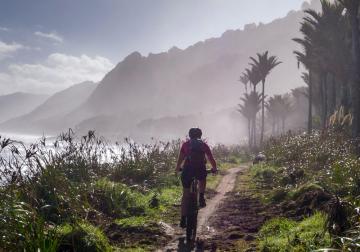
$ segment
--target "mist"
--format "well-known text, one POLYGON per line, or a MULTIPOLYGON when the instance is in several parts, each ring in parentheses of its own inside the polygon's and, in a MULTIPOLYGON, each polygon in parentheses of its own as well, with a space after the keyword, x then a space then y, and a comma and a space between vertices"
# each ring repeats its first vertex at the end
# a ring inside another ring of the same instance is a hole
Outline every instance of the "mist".
MULTIPOLYGON (((304 15, 302 11, 290 11, 286 16, 267 23, 248 24, 242 29, 224 31, 220 37, 206 39, 183 49, 173 46, 167 51, 159 53, 150 53, 147 57, 136 51, 127 56, 104 76, 101 81, 93 85, 82 83, 48 96, 46 101, 34 105, 28 104, 27 108, 32 107, 32 111, 24 111, 19 115, 5 115, 0 126, 0 131, 27 134, 38 134, 55 135, 70 128, 82 134, 94 129, 98 134, 111 138, 131 137, 139 141, 148 141, 153 138, 161 140, 186 136, 188 128, 198 126, 204 128, 204 134, 213 143, 235 143, 246 140, 246 121, 237 108, 245 88, 239 80, 240 73, 248 64, 249 58, 259 52, 269 51, 274 54, 283 62, 269 77, 267 88, 267 95, 288 93, 292 89, 303 85, 293 52, 297 45, 291 40, 299 34, 299 24, 304 15)), ((310 5, 304 3, 303 9, 310 5)))

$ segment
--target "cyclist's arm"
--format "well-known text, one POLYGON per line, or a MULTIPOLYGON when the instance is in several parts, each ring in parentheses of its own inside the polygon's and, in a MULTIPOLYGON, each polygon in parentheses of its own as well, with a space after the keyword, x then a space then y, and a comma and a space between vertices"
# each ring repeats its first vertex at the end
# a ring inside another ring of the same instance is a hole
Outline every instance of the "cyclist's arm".
POLYGON ((217 165, 215 160, 209 147, 206 143, 205 145, 205 153, 213 169, 217 170, 217 165))
POLYGON ((182 147, 179 154, 177 163, 176 168, 176 172, 179 172, 181 168, 183 162, 185 158, 185 156, 184 152, 183 147, 182 147))

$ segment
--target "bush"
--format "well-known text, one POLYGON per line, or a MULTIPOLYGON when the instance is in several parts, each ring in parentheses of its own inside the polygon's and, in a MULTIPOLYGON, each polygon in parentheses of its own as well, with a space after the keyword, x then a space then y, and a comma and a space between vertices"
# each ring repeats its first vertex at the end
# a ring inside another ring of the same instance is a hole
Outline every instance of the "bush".
POLYGON ((250 155, 250 151, 249 151, 244 147, 239 145, 227 146, 222 144, 218 144, 212 147, 212 152, 214 156, 214 157, 218 162, 227 163, 237 164, 237 163, 249 161, 251 159, 250 155))
POLYGON ((108 215, 116 217, 127 217, 135 215, 143 215, 145 211, 149 204, 149 198, 137 191, 130 188, 126 185, 120 183, 112 182, 106 179, 101 179, 95 183, 94 188, 94 193, 90 196, 91 198, 92 205, 97 209, 108 215))
POLYGON ((252 165, 251 172, 254 178, 255 178, 260 182, 271 186, 275 185, 273 183, 279 170, 277 167, 265 164, 258 164, 253 166, 252 165))
POLYGON ((68 251, 91 252, 103 252, 112 251, 112 249, 107 238, 100 229, 90 224, 85 222, 81 222, 73 226, 68 224, 64 225, 60 228, 59 232, 61 236, 61 243, 59 247, 59 251, 68 251))
POLYGON ((277 186, 292 186, 296 188, 306 181, 311 181, 321 186, 327 191, 340 196, 350 196, 355 197, 360 195, 360 161, 355 154, 356 143, 346 135, 341 133, 329 130, 320 133, 315 131, 312 135, 294 135, 289 133, 278 138, 272 138, 266 143, 264 152, 268 158, 270 164, 286 168, 281 174, 282 178, 281 183, 277 186))
POLYGON ((295 200, 300 196, 308 192, 315 191, 322 191, 324 190, 320 185, 312 183, 307 183, 300 186, 300 187, 293 190, 289 193, 290 197, 294 200, 295 200))
POLYGON ((150 144, 138 145, 127 139, 124 145, 116 145, 118 149, 114 153, 112 156, 112 165, 110 178, 115 181, 127 184, 136 184, 145 185, 149 187, 159 187, 168 185, 170 175, 172 176, 178 155, 180 146, 180 141, 176 141, 167 143, 160 142, 152 145, 150 144))
POLYGON ((330 237, 328 233, 324 232, 324 228, 326 220, 326 216, 321 213, 316 213, 316 214, 298 223, 285 218, 279 218, 273 219, 264 224, 259 233, 259 251, 276 251, 280 252, 297 251, 312 251, 330 245, 330 237))
POLYGON ((18 199, 16 195, 8 195, 1 191, 0 195, 1 199, 0 204, 0 250, 3 249, 6 251, 49 251, 47 252, 57 251, 58 244, 59 240, 54 229, 54 228, 48 226, 41 218, 37 216, 33 209, 28 205, 18 199))

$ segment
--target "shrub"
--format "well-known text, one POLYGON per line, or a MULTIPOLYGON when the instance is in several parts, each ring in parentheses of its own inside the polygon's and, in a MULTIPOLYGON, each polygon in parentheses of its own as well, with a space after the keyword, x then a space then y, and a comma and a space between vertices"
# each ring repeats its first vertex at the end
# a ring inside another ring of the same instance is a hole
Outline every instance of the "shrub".
POLYGON ((169 175, 173 175, 173 171, 177 158, 180 146, 180 141, 176 141, 167 143, 160 142, 152 145, 150 144, 139 145, 126 138, 125 144, 123 145, 116 144, 118 150, 112 153, 118 153, 121 155, 112 155, 113 164, 112 164, 111 179, 117 182, 121 182, 127 184, 138 184, 142 185, 144 184, 149 187, 156 187, 168 185, 169 179, 169 175))
POLYGON ((59 230, 59 233, 61 237, 61 243, 59 247, 59 251, 68 251, 91 252, 103 252, 112 251, 112 249, 107 238, 100 229, 88 223, 84 222, 81 222, 74 225, 67 224, 62 226, 59 230))
POLYGON ((254 165, 251 169, 251 173, 253 174, 254 178, 256 178, 259 182, 272 186, 277 174, 279 169, 277 167, 265 164, 257 164, 259 165, 254 165))
POLYGON ((250 155, 250 151, 245 148, 245 147, 238 145, 227 146, 222 144, 218 144, 212 147, 212 152, 214 156, 215 159, 219 162, 236 164, 242 161, 243 162, 249 161, 251 159, 250 155))
POLYGON ((90 200, 95 207, 99 210, 109 215, 116 217, 127 217, 135 215, 143 215, 145 211, 149 204, 149 198, 137 191, 130 188, 126 185, 120 183, 112 182, 106 179, 101 179, 95 183, 94 188, 94 193, 90 196, 93 200, 90 200))
POLYGON ((25 203, 20 201, 16 195, 11 195, 1 192, 0 195, 1 199, 0 204, 0 250, 3 249, 6 251, 49 251, 47 252, 57 251, 58 244, 59 240, 57 236, 54 228, 46 224, 46 222, 36 215, 36 213, 30 206, 25 203))
POLYGON ((326 219, 325 215, 321 213, 316 213, 316 214, 298 223, 285 218, 276 218, 271 220, 264 224, 259 233, 259 251, 277 251, 281 252, 294 251, 312 251, 321 247, 330 245, 330 237, 328 233, 324 232, 324 227, 326 219))

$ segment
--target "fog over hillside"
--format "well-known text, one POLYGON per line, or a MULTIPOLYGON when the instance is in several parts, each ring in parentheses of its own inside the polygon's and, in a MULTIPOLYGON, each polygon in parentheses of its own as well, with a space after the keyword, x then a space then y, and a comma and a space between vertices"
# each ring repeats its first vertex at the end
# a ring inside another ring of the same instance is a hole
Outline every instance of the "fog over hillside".
MULTIPOLYGON (((202 126, 211 132, 211 137, 218 137, 218 141, 233 139, 241 139, 244 134, 245 122, 241 116, 236 110, 236 106, 244 89, 242 84, 238 81, 240 75, 249 62, 249 57, 259 52, 269 51, 272 55, 276 55, 283 63, 275 69, 267 81, 266 91, 268 95, 287 92, 296 87, 303 86, 297 62, 293 52, 298 46, 291 39, 299 36, 299 24, 304 14, 300 11, 290 11, 286 17, 275 20, 268 24, 247 24, 243 30, 227 30, 220 38, 211 38, 197 43, 183 50, 174 47, 163 53, 144 56, 137 52, 130 54, 112 70, 105 77, 94 89, 87 89, 87 93, 76 95, 80 98, 75 102, 73 98, 67 98, 64 107, 53 105, 61 102, 48 102, 27 115, 1 125, 0 129, 13 129, 24 132, 46 132, 53 133, 71 127, 81 132, 94 129, 101 134, 120 137, 131 136, 146 140, 153 136, 157 138, 164 136, 179 137, 184 136, 188 127, 193 126, 202 126), (33 123, 31 127, 23 127, 30 117, 33 123), (216 129, 223 128, 228 135, 218 134, 216 129), (228 128, 228 120, 239 127, 228 128), (222 117, 214 116, 222 113, 222 117)), ((303 8, 308 8, 310 4, 304 4, 303 8)), ((313 7, 318 4, 313 1, 313 7)))
POLYGON ((96 84, 92 82, 84 82, 73 86, 62 91, 56 93, 44 101, 44 99, 29 113, 24 113, 15 118, 8 120, 1 125, 1 129, 4 131, 9 132, 13 131, 21 133, 44 134, 42 133, 51 134, 55 134, 64 130, 68 127, 72 127, 71 123, 66 125, 66 121, 62 120, 68 113, 72 111, 84 102, 94 90, 96 86, 96 84))
POLYGON ((48 95, 42 95, 27 93, 18 92, 12 94, 0 96, 0 123, 19 116, 26 114, 30 112, 39 105, 45 101, 48 97, 48 95))

